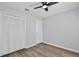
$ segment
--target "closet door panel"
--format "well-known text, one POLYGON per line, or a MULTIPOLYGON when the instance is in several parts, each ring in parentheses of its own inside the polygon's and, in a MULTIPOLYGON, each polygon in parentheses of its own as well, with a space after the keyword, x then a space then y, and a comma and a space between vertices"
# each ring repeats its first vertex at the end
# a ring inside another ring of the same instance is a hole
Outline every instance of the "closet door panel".
POLYGON ((16 49, 16 33, 17 27, 16 23, 15 18, 11 17, 10 16, 8 20, 9 32, 9 53, 16 51, 15 47, 16 49))
POLYGON ((16 40, 16 50, 22 49, 26 47, 24 46, 25 44, 25 40, 24 35, 25 31, 24 22, 23 20, 17 19, 17 27, 16 40))
POLYGON ((13 52, 21 49, 25 48, 25 35, 24 37, 25 31, 24 20, 18 19, 16 17, 7 15, 0 15, 0 56, 13 52))
POLYGON ((36 38, 35 33, 36 35, 35 28, 36 30, 35 24, 36 24, 34 19, 30 19, 29 17, 28 24, 28 42, 27 40, 28 46, 26 47, 30 47, 36 44, 36 38))
POLYGON ((38 20, 36 22, 36 37, 37 43, 39 43, 43 41, 43 36, 42 25, 42 21, 38 20))
POLYGON ((24 34, 25 33, 24 30, 25 32, 24 28, 25 30, 24 25, 24 21, 16 18, 14 17, 10 17, 8 21, 9 31, 9 51, 10 53, 24 48, 25 43, 24 34))
POLYGON ((3 55, 8 54, 8 25, 7 21, 8 17, 4 15, 0 15, 1 16, 0 21, 0 56, 3 55))

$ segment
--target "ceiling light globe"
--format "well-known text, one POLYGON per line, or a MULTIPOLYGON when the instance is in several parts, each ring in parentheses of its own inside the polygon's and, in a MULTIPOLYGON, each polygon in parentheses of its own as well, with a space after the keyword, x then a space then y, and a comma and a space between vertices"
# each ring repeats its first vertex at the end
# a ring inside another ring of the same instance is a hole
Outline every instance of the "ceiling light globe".
POLYGON ((46 4, 45 6, 44 4, 43 8, 47 8, 46 4))

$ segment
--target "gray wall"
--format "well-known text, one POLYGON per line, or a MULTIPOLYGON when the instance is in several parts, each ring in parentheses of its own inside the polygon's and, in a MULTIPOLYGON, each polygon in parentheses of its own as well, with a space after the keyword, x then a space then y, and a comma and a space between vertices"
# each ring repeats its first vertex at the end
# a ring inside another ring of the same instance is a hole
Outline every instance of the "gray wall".
POLYGON ((61 46, 71 49, 79 51, 79 9, 75 9, 73 10, 64 12, 53 16, 53 15, 50 17, 44 20, 44 27, 43 25, 44 29, 43 27, 44 31, 44 42, 47 42, 51 44, 55 44, 61 46))

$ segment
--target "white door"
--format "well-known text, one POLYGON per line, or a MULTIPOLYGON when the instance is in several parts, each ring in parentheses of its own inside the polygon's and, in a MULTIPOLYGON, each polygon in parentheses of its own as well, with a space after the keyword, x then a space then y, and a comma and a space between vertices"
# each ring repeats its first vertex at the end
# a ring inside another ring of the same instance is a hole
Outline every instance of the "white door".
POLYGON ((25 32, 24 28, 25 30, 24 25, 23 21, 20 20, 15 18, 16 17, 9 17, 8 23, 9 29, 9 51, 10 53, 24 48, 25 43, 24 38, 24 30, 25 32))
POLYGON ((39 43, 43 41, 43 34, 42 21, 41 20, 37 20, 36 23, 36 42, 39 43))
POLYGON ((7 23, 8 17, 4 15, 0 15, 0 56, 7 54, 8 54, 8 21, 7 23))
POLYGON ((17 25, 16 28, 17 26, 16 35, 16 50, 19 50, 25 48, 25 38, 24 34, 25 36, 25 31, 24 20, 17 19, 17 23, 16 21, 17 25))
POLYGON ((28 33, 27 38, 28 36, 27 43, 27 48, 30 47, 31 47, 36 44, 36 38, 35 33, 36 35, 35 31, 36 33, 35 29, 36 29, 35 23, 36 24, 34 19, 30 18, 29 17, 28 21, 27 25, 28 23, 28 29, 27 27, 28 31, 27 30, 28 33))
POLYGON ((10 53, 16 51, 16 34, 17 26, 15 18, 11 17, 9 17, 8 21, 8 25, 9 29, 8 27, 9 33, 8 31, 9 35, 9 51, 10 53))
POLYGON ((42 42, 42 21, 39 20, 35 18, 31 17, 29 17, 27 23, 28 21, 27 25, 28 23, 28 35, 27 38, 28 36, 27 42, 28 43, 27 46, 28 44, 27 48, 28 46, 31 47, 41 42, 42 42))

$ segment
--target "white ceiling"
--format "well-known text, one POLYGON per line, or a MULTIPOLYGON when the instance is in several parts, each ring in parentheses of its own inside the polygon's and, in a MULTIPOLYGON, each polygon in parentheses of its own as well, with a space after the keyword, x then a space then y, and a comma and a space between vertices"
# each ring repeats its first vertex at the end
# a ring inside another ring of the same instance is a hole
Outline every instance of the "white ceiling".
POLYGON ((36 9, 32 9, 35 7, 41 5, 41 3, 39 2, 0 2, 0 6, 4 6, 10 8, 14 10, 20 11, 24 13, 29 12, 24 10, 26 8, 30 9, 29 13, 30 13, 36 16, 41 17, 47 17, 58 13, 66 11, 71 9, 78 8, 79 6, 79 2, 60 2, 57 4, 53 5, 49 7, 49 11, 47 12, 42 9, 43 8, 36 9))

